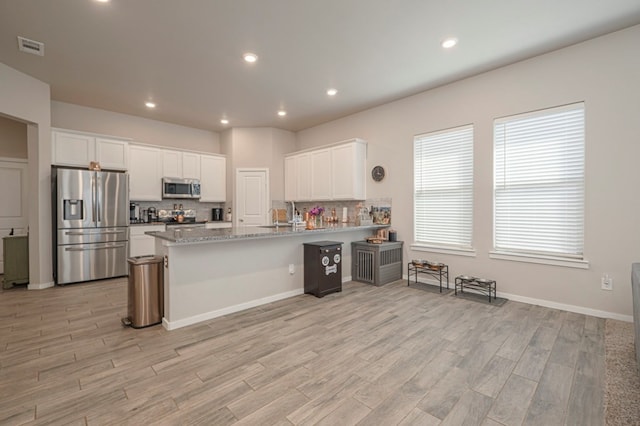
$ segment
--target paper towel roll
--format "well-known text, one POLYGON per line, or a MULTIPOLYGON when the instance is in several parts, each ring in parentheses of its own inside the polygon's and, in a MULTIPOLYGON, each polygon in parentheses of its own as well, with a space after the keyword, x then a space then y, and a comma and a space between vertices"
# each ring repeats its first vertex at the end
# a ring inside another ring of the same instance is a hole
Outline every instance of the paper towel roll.
POLYGON ((347 207, 343 207, 342 216, 342 221, 343 223, 347 223, 348 221, 348 209, 347 207))

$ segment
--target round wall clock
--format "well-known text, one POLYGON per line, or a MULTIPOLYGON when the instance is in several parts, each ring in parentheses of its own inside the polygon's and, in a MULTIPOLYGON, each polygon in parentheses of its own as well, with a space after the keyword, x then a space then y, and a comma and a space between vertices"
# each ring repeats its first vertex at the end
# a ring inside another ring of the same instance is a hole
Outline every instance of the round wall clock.
POLYGON ((377 166, 373 167, 371 174, 374 181, 379 182, 383 180, 385 176, 385 169, 381 166, 377 166))

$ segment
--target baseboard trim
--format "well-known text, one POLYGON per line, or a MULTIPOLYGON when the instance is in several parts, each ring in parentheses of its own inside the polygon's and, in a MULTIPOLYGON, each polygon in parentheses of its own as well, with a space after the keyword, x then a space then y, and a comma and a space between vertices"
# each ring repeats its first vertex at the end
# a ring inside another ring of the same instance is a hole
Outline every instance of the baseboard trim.
POLYGON ((53 287, 55 286, 55 282, 49 282, 45 283, 29 283, 27 287, 28 290, 40 290, 53 287))
POLYGON ((514 301, 556 309, 602 318, 612 319, 627 322, 633 322, 633 316, 620 314, 611 312, 567 304, 560 303, 552 301, 521 296, 508 293, 497 292, 498 297, 502 297, 514 301))
MULTIPOLYGON (((496 296, 518 302, 550 308, 602 318, 612 319, 627 322, 633 322, 633 315, 626 315, 605 311, 568 304, 565 304, 548 300, 527 297, 498 291, 496 296)), ((432 284, 439 285, 438 280, 429 279, 420 281, 432 284)), ((455 282, 451 282, 450 285, 455 286, 455 282)), ((402 278, 407 279, 406 273, 402 278)))
POLYGON ((281 293, 271 296, 254 300, 225 308, 200 314, 175 321, 168 321, 164 316, 162 320, 163 327, 168 330, 173 330, 195 324, 204 321, 240 311, 296 296, 304 294, 304 289, 302 289, 281 293))

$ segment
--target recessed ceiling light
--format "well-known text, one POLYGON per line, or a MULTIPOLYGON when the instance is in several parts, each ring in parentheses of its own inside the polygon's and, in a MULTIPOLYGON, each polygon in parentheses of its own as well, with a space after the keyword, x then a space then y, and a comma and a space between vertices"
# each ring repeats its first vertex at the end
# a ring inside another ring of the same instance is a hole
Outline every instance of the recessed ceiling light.
POLYGON ((153 102, 147 101, 149 102, 145 102, 145 106, 149 108, 155 108, 156 106, 157 105, 153 102))
POLYGON ((229 124, 229 120, 227 119, 222 119, 221 118, 220 123, 225 125, 228 124, 229 124))
POLYGON ((277 114, 279 115, 277 116, 283 117, 287 115, 287 112, 284 110, 279 110, 277 114))
POLYGON ((249 63, 254 63, 257 61, 258 57, 256 54, 248 52, 243 55, 244 60, 249 63))
POLYGON ((326 93, 327 93, 328 96, 335 96, 338 92, 338 90, 334 88, 329 88, 331 89, 328 89, 326 93))
POLYGON ((94 0, 101 3, 107 3, 111 0, 94 0))
POLYGON ((446 49, 448 49, 453 47, 458 44, 458 39, 456 38, 448 38, 444 40, 443 40, 441 44, 442 47, 446 49))

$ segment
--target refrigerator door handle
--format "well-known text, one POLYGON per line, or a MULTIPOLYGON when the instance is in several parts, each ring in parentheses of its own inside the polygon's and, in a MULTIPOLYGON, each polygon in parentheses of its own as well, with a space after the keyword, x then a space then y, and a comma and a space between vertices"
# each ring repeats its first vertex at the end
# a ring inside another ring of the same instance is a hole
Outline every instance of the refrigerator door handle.
POLYGON ((103 196, 102 189, 102 181, 101 177, 99 173, 96 173, 96 192, 95 190, 96 198, 97 223, 101 223, 101 215, 100 213, 103 205, 102 200, 103 196))
POLYGON ((96 194, 96 187, 95 174, 92 174, 91 179, 91 183, 92 203, 92 220, 95 225, 96 219, 96 203, 97 199, 96 194))
POLYGON ((122 234, 127 232, 124 230, 117 230, 115 231, 100 231, 99 233, 95 232, 91 232, 87 233, 79 231, 78 231, 72 232, 74 231, 65 232, 65 235, 72 236, 84 236, 91 235, 112 234, 122 234))
POLYGON ((93 250, 108 249, 121 248, 126 246, 123 244, 117 244, 115 245, 102 246, 84 247, 79 248, 77 247, 67 247, 66 246, 65 251, 88 251, 93 250))

